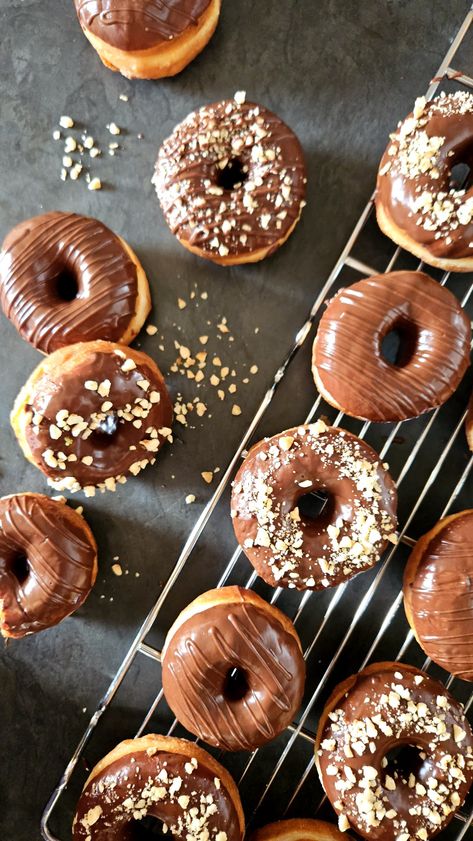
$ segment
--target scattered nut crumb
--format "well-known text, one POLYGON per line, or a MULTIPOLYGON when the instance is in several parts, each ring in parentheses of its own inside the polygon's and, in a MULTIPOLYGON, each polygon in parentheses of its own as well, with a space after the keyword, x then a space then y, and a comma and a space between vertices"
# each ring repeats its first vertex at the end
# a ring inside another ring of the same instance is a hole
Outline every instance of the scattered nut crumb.
POLYGON ((185 499, 186 504, 191 504, 195 502, 196 498, 194 494, 188 494, 185 499))
POLYGON ((95 178, 92 178, 88 185, 88 189, 92 191, 100 190, 102 187, 101 180, 97 177, 93 177, 95 178))
POLYGON ((119 577, 122 576, 123 572, 121 565, 118 563, 114 563, 111 568, 114 574, 119 577))
POLYGON ((241 408, 236 404, 235 403, 232 407, 232 415, 236 416, 241 415, 241 408))
POLYGON ((201 473, 201 475, 204 481, 208 484, 210 484, 213 480, 213 472, 211 471, 205 471, 201 473))

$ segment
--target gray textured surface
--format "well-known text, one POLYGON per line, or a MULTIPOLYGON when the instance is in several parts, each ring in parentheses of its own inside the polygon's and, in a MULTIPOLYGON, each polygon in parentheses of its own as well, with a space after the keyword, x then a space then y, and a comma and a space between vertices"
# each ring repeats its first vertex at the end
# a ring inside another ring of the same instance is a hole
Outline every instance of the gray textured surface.
MULTIPOLYGON (((192 429, 178 429, 176 444, 161 455, 158 464, 114 494, 85 501, 85 512, 100 546, 100 573, 96 587, 80 614, 53 630, 11 645, 2 652, 0 666, 0 726, 1 730, 0 835, 3 841, 38 841, 40 813, 86 723, 83 707, 92 711, 171 568, 180 545, 211 491, 200 479, 200 471, 224 466, 352 227, 370 191, 387 133, 432 75, 467 10, 468 1, 372 0, 344 3, 334 0, 224 0, 221 24, 211 45, 184 73, 172 81, 131 83, 103 68, 76 23, 72 0, 0 0, 0 114, 0 236, 21 219, 49 209, 72 209, 101 218, 131 243, 148 271, 156 310, 151 319, 165 336, 165 353, 158 351, 158 337, 141 336, 139 344, 166 370, 174 357, 173 342, 180 328, 183 342, 195 349, 199 335, 209 333, 209 346, 243 378, 254 362, 260 369, 249 385, 239 385, 236 401, 242 408, 241 417, 231 417, 229 399, 221 403, 210 385, 201 389, 212 415, 192 429), (276 256, 259 266, 224 271, 185 253, 165 227, 150 182, 156 149, 175 124, 197 105, 233 94, 235 89, 246 89, 250 97, 276 110, 298 134, 306 151, 309 169, 308 207, 294 236, 276 256), (84 184, 59 181, 61 152, 50 136, 60 114, 70 114, 104 144, 112 139, 104 126, 113 119, 124 128, 123 151, 113 159, 105 155, 93 168, 108 187, 99 193, 88 193, 84 184), (209 299, 179 312, 177 297, 188 299, 195 284, 209 299), (235 342, 216 338, 215 322, 226 315, 235 342), (110 571, 114 554, 130 573, 118 579, 110 571), (195 493, 197 504, 185 506, 187 493, 195 493), (120 92, 129 95, 128 103, 119 100, 120 92)), ((35 351, 25 345, 2 316, 0 323, 1 382, 0 493, 46 489, 42 476, 23 460, 8 424, 8 411, 20 386, 39 358, 35 351)), ((174 393, 184 385, 180 376, 170 376, 169 384, 174 393)), ((218 556, 207 562, 218 568, 218 556)))

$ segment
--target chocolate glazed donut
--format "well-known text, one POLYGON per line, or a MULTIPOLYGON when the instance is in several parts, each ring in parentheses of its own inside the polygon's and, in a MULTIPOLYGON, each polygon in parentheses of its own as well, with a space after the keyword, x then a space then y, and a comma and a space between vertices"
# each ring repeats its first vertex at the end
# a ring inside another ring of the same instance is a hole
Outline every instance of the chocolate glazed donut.
POLYGON ((426 841, 446 827, 464 801, 473 781, 473 734, 461 704, 449 694, 441 683, 412 666, 395 662, 385 662, 370 665, 335 688, 321 716, 316 741, 316 763, 324 789, 339 817, 339 827, 343 830, 351 828, 370 841, 426 841))
POLYGON ((400 271, 366 278, 341 291, 329 302, 320 322, 313 350, 313 373, 317 387, 325 400, 345 413, 364 420, 393 422, 415 417, 444 403, 455 392, 469 364, 471 332, 469 319, 452 293, 422 272, 400 271), (400 350, 395 361, 391 362, 384 358, 382 349, 383 339, 394 330, 400 338, 400 350))
POLYGON ((408 620, 420 645, 429 657, 447 671, 465 680, 473 681, 473 510, 466 510, 449 516, 441 520, 426 534, 418 540, 409 558, 404 575, 404 604, 408 620))
POLYGON ((170 837, 189 841, 242 841, 245 825, 244 815, 237 787, 229 773, 202 748, 185 740, 152 734, 122 742, 95 766, 87 780, 77 806, 72 835, 75 841, 129 841, 142 836, 140 829, 150 817, 162 822, 164 833, 169 831, 170 837))
POLYGON ((166 700, 180 722, 191 732, 208 743, 226 750, 252 750, 274 738, 288 726, 300 706, 305 683, 305 665, 298 636, 289 619, 254 593, 237 587, 225 587, 205 593, 189 605, 180 615, 168 633, 162 655, 162 681, 166 700))
POLYGON ((0 628, 3 636, 18 638, 37 632, 55 625, 82 605, 89 593, 97 575, 97 547, 91 531, 82 517, 74 510, 59 502, 36 493, 21 493, 0 498, 0 628))
POLYGON ((42 352, 48 354, 62 347, 81 341, 100 339, 128 344, 139 332, 152 306, 146 275, 136 256, 126 243, 98 220, 72 213, 51 212, 22 222, 10 231, 4 241, 0 255, 0 300, 4 311, 24 339, 42 352))

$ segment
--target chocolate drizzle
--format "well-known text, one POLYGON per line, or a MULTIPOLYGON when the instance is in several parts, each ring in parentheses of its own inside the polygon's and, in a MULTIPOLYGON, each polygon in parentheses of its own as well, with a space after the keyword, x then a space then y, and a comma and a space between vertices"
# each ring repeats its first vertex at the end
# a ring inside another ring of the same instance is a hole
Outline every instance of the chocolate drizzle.
MULTIPOLYGON (((212 767, 207 767, 202 759, 203 750, 198 751, 199 759, 180 754, 178 750, 180 740, 173 740, 177 745, 175 753, 152 748, 140 749, 140 738, 135 748, 130 740, 129 753, 107 764, 86 785, 78 804, 73 830, 73 841, 130 841, 133 821, 141 821, 148 815, 160 819, 170 831, 170 837, 184 841, 200 841, 204 837, 210 841, 241 841, 239 817, 231 796, 212 767)), ((144 737, 145 742, 153 737, 144 737)))
POLYGON ((26 407, 29 421, 26 427, 26 438, 35 462, 58 490, 76 491, 82 488, 92 496, 94 488, 115 490, 116 484, 126 481, 126 474, 137 475, 155 456, 165 440, 171 440, 172 405, 162 376, 155 364, 146 354, 106 342, 94 342, 70 346, 47 358, 40 367, 41 375, 33 381, 30 403, 26 407))
POLYGON ((305 665, 297 638, 287 630, 262 599, 261 606, 245 599, 245 591, 235 587, 233 600, 198 608, 166 640, 163 662, 163 687, 167 702, 181 723, 191 732, 208 743, 226 750, 252 750, 277 736, 292 720, 300 705, 305 682, 305 665), (245 683, 243 696, 234 698, 228 690, 227 679, 232 669, 238 669, 245 683))
POLYGON ((415 632, 423 649, 430 658, 449 672, 466 680, 473 681, 473 509, 448 518, 440 529, 435 527, 429 540, 429 533, 422 540, 424 545, 419 559, 415 558, 415 569, 411 580, 411 564, 407 565, 405 573, 405 593, 408 598, 415 632))
POLYGON ((318 735, 317 763, 326 794, 339 815, 362 836, 373 841, 427 840, 446 826, 465 799, 473 780, 473 734, 460 703, 449 694, 442 684, 411 666, 399 663, 381 663, 372 665, 336 688, 323 713, 318 735), (396 747, 402 751, 392 758, 396 747), (408 745, 411 753, 401 753, 408 745))
POLYGON ((189 115, 163 144, 159 152, 154 178, 157 194, 170 229, 179 239, 214 259, 245 255, 264 249, 274 250, 287 236, 297 220, 304 205, 306 175, 303 151, 297 138, 287 125, 274 114, 261 106, 244 102, 236 94, 236 98, 203 107, 189 115))
POLYGON ((212 0, 74 0, 77 13, 81 26, 113 47, 126 51, 136 51, 148 49, 181 36, 190 28, 198 25, 199 19, 209 6, 212 0))
POLYGON ((452 94, 443 93, 435 100, 427 103, 423 97, 417 100, 413 112, 398 126, 382 158, 378 174, 376 204, 381 206, 390 220, 417 243, 426 248, 436 258, 471 258, 473 254, 473 188, 468 181, 466 188, 452 183, 452 168, 457 164, 473 165, 473 94, 460 91, 452 94))
POLYGON ((26 341, 47 354, 68 344, 96 339, 120 341, 135 313, 138 292, 136 267, 117 236, 98 220, 71 213, 51 212, 23 222, 12 229, 5 239, 0 256, 0 300, 5 313, 26 341), (70 301, 61 298, 60 283, 64 276, 77 286, 77 293, 70 301))
POLYGON ((0 578, 1 630, 4 635, 18 638, 53 626, 77 609, 85 600, 94 582, 96 573, 96 545, 84 521, 74 510, 43 495, 26 493, 0 498, 0 578), (18 560, 21 560, 22 574, 18 574, 18 560))
POLYGON ((330 301, 320 323, 313 351, 313 367, 328 398, 352 416, 373 421, 398 421, 417 416, 445 402, 457 388, 469 364, 471 331, 469 319, 452 293, 423 273, 402 271, 366 278, 341 291, 330 301), (406 351, 398 364, 391 364, 382 355, 382 341, 389 332, 398 329, 401 333, 401 351, 406 351))

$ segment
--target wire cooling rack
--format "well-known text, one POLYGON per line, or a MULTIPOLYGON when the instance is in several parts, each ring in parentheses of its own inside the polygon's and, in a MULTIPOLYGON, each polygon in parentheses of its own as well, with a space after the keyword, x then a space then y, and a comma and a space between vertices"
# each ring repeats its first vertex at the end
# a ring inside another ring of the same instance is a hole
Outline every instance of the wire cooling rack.
MULTIPOLYGON (((446 405, 423 417, 397 425, 362 423, 338 414, 318 397, 306 413, 306 422, 321 416, 367 440, 389 464, 399 490, 399 543, 391 548, 377 567, 334 589, 319 593, 269 588, 258 578, 234 541, 229 516, 230 484, 245 448, 254 440, 301 422, 301 414, 293 415, 311 397, 310 348, 326 297, 363 276, 396 269, 423 268, 410 255, 392 246, 375 225, 372 196, 345 247, 243 437, 216 490, 191 531, 164 589, 139 631, 109 687, 95 711, 44 812, 40 829, 46 841, 69 839, 73 809, 88 769, 121 739, 146 732, 164 732, 187 736, 168 709, 161 689, 161 650, 167 628, 189 600, 189 581, 195 595, 210 587, 236 583, 254 589, 289 615, 299 631, 307 664, 307 689, 299 716, 275 741, 252 753, 224 754, 212 751, 228 768, 238 783, 250 827, 285 816, 320 816, 335 820, 314 769, 313 752, 318 715, 335 683, 374 660, 405 660, 439 677, 461 702, 472 720, 473 686, 444 672, 423 655, 405 619, 402 601, 402 571, 415 540, 445 514, 471 506, 471 475, 473 457, 468 453, 463 430, 470 383, 466 382, 446 405), (185 573, 186 594, 177 586, 185 573)), ((452 67, 473 35, 473 9, 468 13, 426 94, 431 98, 441 83, 443 89, 473 88, 473 77, 452 67)), ((445 274, 427 267, 427 271, 455 293, 472 316, 473 288, 470 276, 445 274)), ((454 841, 473 837, 473 796, 440 837, 454 841)))

